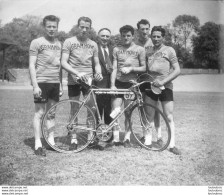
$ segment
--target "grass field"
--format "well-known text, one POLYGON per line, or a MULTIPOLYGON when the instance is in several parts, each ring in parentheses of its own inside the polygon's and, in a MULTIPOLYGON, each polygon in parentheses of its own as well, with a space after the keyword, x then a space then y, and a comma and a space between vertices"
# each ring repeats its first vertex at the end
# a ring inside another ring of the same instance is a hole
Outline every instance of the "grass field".
POLYGON ((175 92, 175 113, 174 113, 176 124, 176 144, 182 151, 182 156, 176 156, 167 151, 161 152, 153 152, 137 148, 127 148, 122 147, 109 148, 103 151, 87 149, 80 153, 71 155, 63 154, 48 150, 46 158, 35 156, 33 150, 34 139, 33 134, 32 122, 34 107, 31 90, 0 90, 0 158, 0 184, 3 185, 148 185, 152 186, 157 185, 224 185, 224 127, 223 123, 224 119, 224 93, 219 93, 175 92))

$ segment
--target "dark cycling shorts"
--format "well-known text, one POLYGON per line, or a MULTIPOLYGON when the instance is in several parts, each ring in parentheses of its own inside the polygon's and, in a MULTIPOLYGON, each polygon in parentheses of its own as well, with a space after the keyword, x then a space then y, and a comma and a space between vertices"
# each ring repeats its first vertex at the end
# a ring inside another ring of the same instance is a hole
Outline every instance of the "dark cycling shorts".
POLYGON ((57 102, 59 101, 59 96, 60 84, 58 83, 38 83, 38 85, 41 90, 42 91, 41 96, 40 98, 34 98, 34 103, 47 103, 49 98, 50 99, 51 99, 57 102))
POLYGON ((88 89, 79 84, 76 84, 72 85, 68 85, 68 96, 71 97, 79 96, 81 93, 81 91, 83 95, 86 95, 88 93, 88 89))
POLYGON ((145 92, 148 88, 148 90, 151 89, 151 84, 149 83, 144 83, 140 85, 139 88, 141 92, 145 92))
POLYGON ((147 96, 151 98, 152 100, 156 101, 160 100, 161 101, 172 101, 174 100, 173 95, 173 90, 169 89, 170 88, 165 88, 164 91, 163 89, 161 94, 155 94, 150 90, 146 89, 145 91, 147 96))
MULTIPOLYGON (((116 88, 119 89, 129 89, 132 85, 132 83, 128 82, 122 82, 118 80, 116 80, 115 83, 116 88)), ((116 97, 123 98, 124 95, 120 94, 118 95, 116 95, 116 97)))

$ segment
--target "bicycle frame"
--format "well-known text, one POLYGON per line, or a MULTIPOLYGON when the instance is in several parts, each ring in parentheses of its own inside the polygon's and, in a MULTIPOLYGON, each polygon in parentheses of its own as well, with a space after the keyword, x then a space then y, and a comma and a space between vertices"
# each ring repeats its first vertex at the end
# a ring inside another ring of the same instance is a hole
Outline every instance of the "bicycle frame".
MULTIPOLYGON (((102 117, 100 115, 99 110, 96 99, 96 95, 101 94, 107 94, 116 95, 120 94, 130 96, 134 95, 135 96, 134 100, 130 101, 130 102, 111 122, 108 126, 106 130, 107 132, 116 125, 115 124, 118 118, 129 108, 136 103, 140 103, 143 102, 141 94, 139 90, 139 89, 136 91, 129 89, 113 89, 115 90, 109 89, 100 89, 90 88, 90 92, 87 95, 82 102, 81 106, 80 106, 78 111, 71 119, 69 123, 70 126, 71 124, 79 113, 83 106, 89 102, 91 97, 93 98, 93 105, 96 109, 97 116, 98 122, 98 126, 104 124, 103 121, 102 117)), ((95 133, 96 129, 91 129, 91 128, 87 130, 94 131, 95 133)), ((137 87, 133 87, 134 90, 137 87)), ((140 85, 139 82, 138 85, 140 85)), ((93 108, 92 106, 91 110, 93 108)))
POLYGON ((87 85, 83 85, 83 87, 87 87, 88 93, 80 101, 74 100, 63 100, 50 108, 43 117, 41 127, 44 138, 51 147, 60 152, 70 153, 73 152, 79 152, 86 148, 94 139, 98 139, 104 142, 110 142, 113 137, 113 127, 119 125, 118 119, 120 118, 122 114, 125 114, 125 124, 128 129, 124 130, 130 130, 139 145, 149 150, 162 151, 169 145, 171 133, 169 123, 166 117, 156 106, 149 104, 143 102, 143 98, 139 86, 149 81, 144 81, 139 83, 132 81, 130 82, 134 84, 128 89, 100 89, 87 85), (110 124, 104 124, 103 118, 100 114, 96 95, 102 95, 100 94, 123 95, 124 100, 128 100, 127 104, 117 115, 113 115, 114 117, 110 124), (153 126, 154 112, 151 113, 150 108, 158 112, 162 118, 163 124, 162 128, 164 133, 158 132, 153 126), (55 113, 56 109, 58 114, 57 123, 55 122, 53 131, 47 126, 48 124, 49 114, 55 113), (149 145, 145 145, 146 142, 143 143, 142 138, 146 131, 154 135, 152 142, 153 148, 149 145), (154 144, 158 141, 158 135, 162 136, 166 142, 158 148, 158 144, 154 144), (54 132, 55 145, 51 144, 48 140, 51 132, 54 132), (73 138, 78 143, 76 148, 70 148, 72 144, 73 138))

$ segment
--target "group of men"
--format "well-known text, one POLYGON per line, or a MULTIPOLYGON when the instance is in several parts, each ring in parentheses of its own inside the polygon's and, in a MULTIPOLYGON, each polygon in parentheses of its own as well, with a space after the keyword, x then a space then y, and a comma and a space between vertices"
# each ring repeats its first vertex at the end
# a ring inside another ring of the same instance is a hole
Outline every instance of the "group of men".
MULTIPOLYGON (((55 38, 58 30, 59 18, 50 14, 43 19, 43 24, 45 31, 45 35, 32 41, 30 47, 29 55, 30 53, 29 65, 35 105, 35 111, 33 124, 34 128, 35 146, 34 150, 36 155, 47 156, 41 142, 41 134, 40 125, 41 119, 47 109, 59 101, 59 97, 63 92, 61 69, 65 69, 68 73, 68 95, 70 99, 79 99, 81 93, 85 96, 87 93, 86 89, 76 82, 78 79, 87 80, 89 75, 94 73, 94 84, 100 88, 125 89, 131 87, 130 80, 136 80, 138 75, 148 71, 155 76, 155 80, 153 84, 158 87, 165 86, 165 88, 160 95, 156 95, 150 92, 145 90, 146 86, 141 86, 141 90, 145 101, 157 105, 160 99, 164 114, 168 117, 171 130, 171 141, 169 147, 169 151, 179 156, 180 152, 175 145, 175 129, 173 117, 173 86, 171 81, 177 77, 180 73, 180 69, 174 49, 163 44, 165 31, 161 26, 154 26, 151 31, 151 39, 149 35, 150 31, 150 24, 147 20, 143 19, 137 23, 137 27, 139 36, 138 40, 134 43, 134 29, 131 25, 126 25, 120 28, 121 44, 114 48, 109 44, 111 35, 110 29, 106 28, 100 29, 98 33, 99 40, 98 44, 90 39, 89 35, 92 25, 91 19, 87 17, 82 17, 78 19, 78 30, 76 35, 65 40, 63 45, 55 38)), ((113 110, 119 107, 124 103, 124 107, 128 102, 120 94, 113 98, 107 95, 97 95, 97 102, 101 116, 103 113, 105 124, 109 124, 113 119, 109 116, 113 110)), ((95 143, 96 148, 103 151, 105 147, 112 146, 118 146, 131 147, 129 121, 126 117, 125 122, 125 136, 123 142, 120 141, 119 133, 120 131, 119 122, 113 129, 113 141, 105 146, 99 143, 95 143)), ((71 147, 77 147, 77 141, 75 135, 71 141, 71 147)), ((150 145, 150 139, 146 132, 144 139, 145 144, 150 145)), ((50 134, 48 140, 52 145, 54 142, 54 136, 50 134)), ((159 125, 159 119, 155 112, 155 123, 159 125)), ((158 130, 161 128, 157 125, 158 130)))

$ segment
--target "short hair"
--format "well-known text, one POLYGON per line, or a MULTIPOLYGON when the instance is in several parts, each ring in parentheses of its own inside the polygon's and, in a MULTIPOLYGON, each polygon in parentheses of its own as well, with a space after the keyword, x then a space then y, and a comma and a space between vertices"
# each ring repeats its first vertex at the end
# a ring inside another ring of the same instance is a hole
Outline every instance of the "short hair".
POLYGON ((107 28, 103 28, 99 30, 98 33, 98 35, 101 31, 106 30, 110 32, 111 34, 111 31, 107 28))
POLYGON ((141 19, 137 24, 137 28, 139 29, 140 28, 140 24, 148 25, 146 24, 148 24, 150 28, 150 24, 149 21, 145 19, 141 19))
POLYGON ((59 18, 53 15, 47 15, 49 16, 45 16, 43 20, 43 25, 45 26, 46 25, 46 21, 50 21, 57 22, 57 26, 60 20, 59 18))
POLYGON ((129 32, 129 30, 132 34, 133 36, 134 34, 134 28, 133 27, 129 25, 124 25, 126 26, 121 27, 119 31, 120 31, 120 34, 129 32))
POLYGON ((81 21, 89 22, 90 24, 90 28, 92 24, 92 20, 88 17, 83 16, 79 18, 78 21, 78 25, 79 27, 80 22, 81 21))
POLYGON ((161 26, 154 26, 151 31, 151 35, 152 35, 154 31, 158 31, 161 32, 162 37, 164 37, 166 33, 165 29, 161 26))

